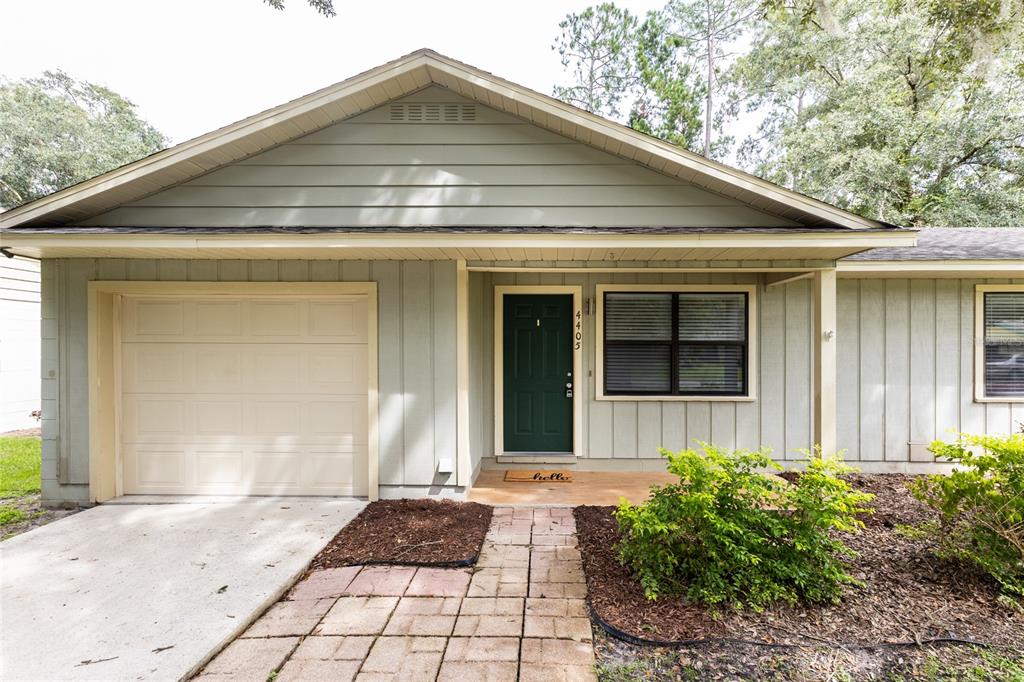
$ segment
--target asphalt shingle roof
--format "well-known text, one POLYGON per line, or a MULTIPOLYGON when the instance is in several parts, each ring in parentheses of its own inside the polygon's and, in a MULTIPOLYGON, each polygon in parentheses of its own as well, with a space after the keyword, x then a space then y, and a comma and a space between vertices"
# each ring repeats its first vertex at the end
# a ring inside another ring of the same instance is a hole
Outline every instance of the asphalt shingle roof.
POLYGON ((1024 227, 984 228, 923 228, 918 233, 917 247, 898 247, 874 249, 845 258, 849 261, 954 260, 1003 260, 1024 259, 1024 227))

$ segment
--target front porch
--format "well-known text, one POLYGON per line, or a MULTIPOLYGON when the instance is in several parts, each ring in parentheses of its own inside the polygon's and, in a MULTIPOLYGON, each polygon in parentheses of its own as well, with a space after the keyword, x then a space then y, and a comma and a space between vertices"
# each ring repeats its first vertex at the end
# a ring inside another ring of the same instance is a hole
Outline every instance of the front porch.
POLYGON ((706 261, 631 261, 627 249, 616 262, 582 261, 501 263, 471 262, 459 266, 459 332, 460 406, 460 445, 469 451, 471 498, 502 503, 617 504, 620 493, 641 498, 664 466, 657 449, 679 450, 701 440, 730 448, 771 447, 779 460, 803 461, 802 451, 820 443, 824 451, 837 452, 836 413, 836 310, 837 284, 834 260, 723 261, 729 251, 718 252, 706 261), (673 377, 664 379, 668 392, 646 394, 606 390, 603 304, 609 292, 659 296, 743 295, 745 299, 741 377, 730 394, 677 389, 681 382, 699 379, 680 375, 673 359, 673 377), (509 395, 505 388, 506 298, 523 295, 572 297, 571 358, 561 373, 566 400, 570 403, 571 445, 553 452, 549 447, 536 453, 506 443, 509 395), (546 469, 570 468, 577 477, 575 484, 530 486, 501 481, 499 474, 510 464, 546 469))
POLYGON ((497 506, 508 505, 576 506, 581 505, 615 506, 623 497, 634 504, 642 503, 648 497, 650 487, 678 481, 676 477, 663 471, 641 471, 619 472, 597 471, 573 471, 571 482, 522 482, 505 480, 505 468, 481 470, 468 495, 470 501, 497 506))

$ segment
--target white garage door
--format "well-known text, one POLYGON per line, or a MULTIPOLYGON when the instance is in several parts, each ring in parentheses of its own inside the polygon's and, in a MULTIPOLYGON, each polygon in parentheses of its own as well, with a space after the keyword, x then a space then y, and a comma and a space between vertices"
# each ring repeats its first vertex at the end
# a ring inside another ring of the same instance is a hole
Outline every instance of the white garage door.
POLYGON ((122 309, 122 376, 121 424, 124 492, 130 494, 259 494, 366 495, 367 489, 367 308, 365 295, 354 296, 294 297, 252 296, 124 297, 122 309))

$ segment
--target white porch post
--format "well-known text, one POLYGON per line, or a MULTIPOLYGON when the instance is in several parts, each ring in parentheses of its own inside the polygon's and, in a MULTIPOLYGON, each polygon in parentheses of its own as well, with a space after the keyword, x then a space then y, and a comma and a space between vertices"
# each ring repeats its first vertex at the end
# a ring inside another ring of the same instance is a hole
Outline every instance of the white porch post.
POLYGON ((469 275, 465 260, 457 260, 456 343, 457 403, 456 464, 456 485, 469 487, 472 483, 469 425, 469 397, 468 393, 469 381, 469 298, 468 291, 469 275))
POLYGON ((814 276, 814 421, 813 437, 815 444, 820 444, 823 454, 834 454, 837 449, 837 377, 836 302, 837 290, 835 269, 815 271, 814 276))

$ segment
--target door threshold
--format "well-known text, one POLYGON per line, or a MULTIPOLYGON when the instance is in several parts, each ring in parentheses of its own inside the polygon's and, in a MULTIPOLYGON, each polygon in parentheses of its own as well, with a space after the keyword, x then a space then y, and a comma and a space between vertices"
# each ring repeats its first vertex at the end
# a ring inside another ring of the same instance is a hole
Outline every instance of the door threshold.
POLYGON ((578 461, 576 455, 572 453, 521 453, 512 454, 508 453, 503 455, 499 455, 495 457, 495 461, 500 464, 518 463, 529 464, 546 464, 569 465, 574 464, 578 461))

